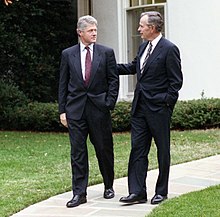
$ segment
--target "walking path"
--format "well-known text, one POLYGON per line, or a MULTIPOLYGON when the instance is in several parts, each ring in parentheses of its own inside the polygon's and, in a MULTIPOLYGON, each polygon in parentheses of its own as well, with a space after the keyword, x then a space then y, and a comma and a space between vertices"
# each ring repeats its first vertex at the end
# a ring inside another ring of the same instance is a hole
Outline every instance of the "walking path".
MULTIPOLYGON (((74 208, 66 208, 66 202, 72 198, 72 192, 68 192, 63 194, 52 197, 46 200, 30 206, 27 208, 12 216, 13 217, 145 217, 151 210, 158 205, 151 205, 150 200, 154 194, 154 190, 158 172, 158 170, 153 170, 148 172, 147 184, 148 188, 148 202, 144 204, 127 205, 119 202, 120 197, 128 195, 127 188, 127 178, 122 178, 115 180, 114 187, 116 194, 115 198, 109 200, 103 199, 103 184, 99 184, 88 188, 87 203, 74 208)), ((169 186, 169 193, 168 197, 171 198, 190 192, 200 190, 210 186, 220 184, 220 155, 210 157, 182 164, 171 166, 169 186)))

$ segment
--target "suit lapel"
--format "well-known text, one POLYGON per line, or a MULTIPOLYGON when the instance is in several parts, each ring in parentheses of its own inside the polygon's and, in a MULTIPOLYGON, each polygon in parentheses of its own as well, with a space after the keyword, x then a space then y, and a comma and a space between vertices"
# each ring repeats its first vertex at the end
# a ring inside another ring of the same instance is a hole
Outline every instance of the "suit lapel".
POLYGON ((102 57, 101 54, 100 50, 98 49, 98 45, 94 44, 93 51, 92 67, 90 80, 88 86, 89 86, 94 78, 100 63, 102 57))
POLYGON ((159 54, 160 54, 163 47, 163 39, 162 37, 154 49, 152 53, 148 59, 147 63, 146 64, 145 69, 143 73, 144 74, 145 74, 150 65, 159 54))
POLYGON ((76 70, 77 76, 78 74, 79 79, 83 81, 82 71, 81 64, 81 60, 80 49, 80 45, 78 44, 73 51, 71 55, 72 56, 71 61, 72 59, 71 64, 72 62, 76 70))

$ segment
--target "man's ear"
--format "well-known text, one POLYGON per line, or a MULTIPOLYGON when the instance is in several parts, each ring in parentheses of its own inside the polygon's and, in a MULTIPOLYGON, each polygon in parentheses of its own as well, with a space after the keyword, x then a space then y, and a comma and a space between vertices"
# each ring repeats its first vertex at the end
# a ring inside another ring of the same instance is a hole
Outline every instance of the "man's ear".
POLYGON ((154 31, 156 31, 156 26, 154 25, 152 25, 152 31, 156 32, 154 31))
POLYGON ((81 36, 81 32, 78 28, 76 31, 77 31, 77 35, 80 37, 81 36))

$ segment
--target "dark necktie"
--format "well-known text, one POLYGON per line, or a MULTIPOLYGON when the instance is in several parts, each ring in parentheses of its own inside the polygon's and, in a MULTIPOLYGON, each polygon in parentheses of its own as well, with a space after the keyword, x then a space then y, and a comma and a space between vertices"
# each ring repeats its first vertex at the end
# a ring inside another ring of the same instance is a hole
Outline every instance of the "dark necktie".
POLYGON ((151 53, 152 48, 152 44, 150 41, 149 46, 149 47, 145 58, 141 69, 141 73, 143 73, 144 69, 144 68, 151 53))
POLYGON ((91 60, 91 56, 90 52, 89 47, 85 47, 85 48, 87 51, 85 61, 85 83, 86 87, 88 85, 91 73, 91 64, 92 66, 91 62, 92 64, 91 60))

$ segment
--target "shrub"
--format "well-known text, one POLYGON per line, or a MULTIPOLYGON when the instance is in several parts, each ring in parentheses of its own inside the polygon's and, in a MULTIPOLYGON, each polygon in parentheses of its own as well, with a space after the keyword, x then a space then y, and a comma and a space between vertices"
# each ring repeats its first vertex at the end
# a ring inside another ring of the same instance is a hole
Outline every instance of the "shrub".
POLYGON ((111 114, 112 116, 112 127, 113 131, 119 132, 126 131, 130 130, 130 118, 131 104, 130 102, 122 101, 124 102, 119 102, 117 103, 115 108, 112 112, 111 114))
POLYGON ((19 87, 12 85, 14 84, 7 84, 3 81, 5 80, 0 80, 0 129, 4 129, 9 125, 13 118, 14 113, 17 108, 21 108, 27 104, 28 102, 28 100, 24 93, 17 88, 19 87))
POLYGON ((182 130, 187 129, 202 129, 209 128, 220 127, 220 99, 216 99, 212 98, 210 99, 202 99, 196 100, 182 101, 178 101, 175 107, 172 118, 171 127, 173 129, 178 129, 182 130))
POLYGON ((50 0, 46 1, 38 0, 22 0, 14 2, 10 7, 6 7, 1 0, 0 9, 0 62, 1 68, 0 73, 0 77, 8 81, 8 79, 13 80, 31 101, 48 102, 55 101, 57 98, 58 76, 60 56, 62 50, 67 47, 78 41, 77 32, 72 30, 76 29, 77 12, 76 9, 77 1, 58 1, 50 0))
POLYGON ((63 131, 64 129, 59 122, 58 105, 55 103, 46 103, 32 102, 25 106, 17 108, 15 113, 14 114, 13 120, 16 120, 10 125, 14 128, 18 130, 23 130, 44 131, 63 131))
MULTIPOLYGON (((67 129, 60 124, 59 120, 58 107, 57 103, 41 103, 37 102, 27 103, 24 99, 22 102, 22 93, 18 92, 17 93, 21 98, 21 100, 17 100, 17 97, 11 97, 12 101, 7 103, 11 106, 5 106, 3 113, 8 115, 2 117, 0 128, 6 130, 22 130, 45 131, 67 131, 67 129)), ((179 101, 176 105, 173 114, 171 122, 171 129, 181 130, 190 129, 202 129, 209 128, 220 127, 220 99, 203 99, 199 100, 179 101)), ((112 124, 113 132, 130 131, 130 118, 131 102, 118 102, 114 110, 111 114, 112 116, 112 124)))

